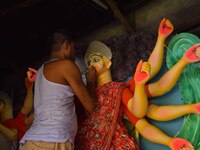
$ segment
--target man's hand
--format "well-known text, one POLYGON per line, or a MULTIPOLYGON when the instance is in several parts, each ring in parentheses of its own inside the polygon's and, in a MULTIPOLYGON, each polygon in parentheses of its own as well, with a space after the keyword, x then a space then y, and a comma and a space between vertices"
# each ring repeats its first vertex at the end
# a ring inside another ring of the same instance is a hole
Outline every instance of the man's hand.
POLYGON ((137 66, 134 76, 134 79, 136 84, 140 84, 144 85, 148 80, 150 76, 150 64, 147 62, 142 62, 142 61, 141 59, 137 66))
POLYGON ((87 82, 94 83, 96 86, 96 82, 97 76, 96 71, 94 67, 94 66, 91 65, 91 67, 90 65, 87 71, 85 77, 86 75, 87 82))

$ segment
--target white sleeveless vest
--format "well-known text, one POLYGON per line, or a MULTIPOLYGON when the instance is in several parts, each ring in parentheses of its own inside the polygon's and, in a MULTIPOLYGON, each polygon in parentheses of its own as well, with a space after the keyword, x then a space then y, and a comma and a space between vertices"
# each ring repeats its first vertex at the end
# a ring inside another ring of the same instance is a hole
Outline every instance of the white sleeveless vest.
POLYGON ((43 73, 43 69, 44 65, 42 65, 40 69, 38 71, 36 76, 34 98, 34 122, 21 140, 20 142, 23 143, 27 140, 41 141, 48 142, 62 142, 69 141, 73 143, 77 132, 77 118, 75 110, 74 98, 74 94, 70 86, 68 86, 56 83, 49 81, 44 77, 43 73))

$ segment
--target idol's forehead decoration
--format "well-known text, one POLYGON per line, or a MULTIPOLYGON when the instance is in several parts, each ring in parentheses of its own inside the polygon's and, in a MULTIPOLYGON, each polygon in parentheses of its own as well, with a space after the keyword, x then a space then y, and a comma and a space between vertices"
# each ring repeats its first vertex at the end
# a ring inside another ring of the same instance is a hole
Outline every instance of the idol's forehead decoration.
POLYGON ((85 55, 85 62, 86 66, 88 64, 88 60, 92 57, 96 55, 96 56, 105 57, 109 59, 109 61, 112 57, 112 54, 110 48, 103 43, 99 41, 94 41, 90 43, 85 55))

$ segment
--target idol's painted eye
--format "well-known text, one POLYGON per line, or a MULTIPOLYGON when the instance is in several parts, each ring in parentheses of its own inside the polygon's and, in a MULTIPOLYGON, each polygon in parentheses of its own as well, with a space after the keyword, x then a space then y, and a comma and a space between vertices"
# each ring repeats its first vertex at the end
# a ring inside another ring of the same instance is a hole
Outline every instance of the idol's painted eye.
POLYGON ((88 66, 92 64, 90 63, 95 63, 99 61, 100 61, 101 58, 98 56, 94 56, 90 58, 87 63, 88 66))
POLYGON ((100 58, 96 56, 93 58, 93 62, 97 62, 101 59, 100 58))
POLYGON ((94 53, 96 54, 91 55, 88 60, 87 63, 88 67, 89 66, 93 63, 99 62, 103 57, 99 54, 94 53))

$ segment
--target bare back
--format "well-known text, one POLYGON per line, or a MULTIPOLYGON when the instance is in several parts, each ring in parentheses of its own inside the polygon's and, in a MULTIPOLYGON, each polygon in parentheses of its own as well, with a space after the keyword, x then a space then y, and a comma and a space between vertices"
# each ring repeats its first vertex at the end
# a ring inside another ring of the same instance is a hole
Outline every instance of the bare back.
POLYGON ((75 63, 73 61, 65 59, 66 60, 55 60, 46 64, 44 67, 44 76, 47 80, 60 84, 71 86, 75 94, 81 102, 85 109, 90 110, 92 109, 94 105, 94 101, 93 98, 89 92, 87 88, 84 84, 81 77, 81 73, 79 69, 75 63))

